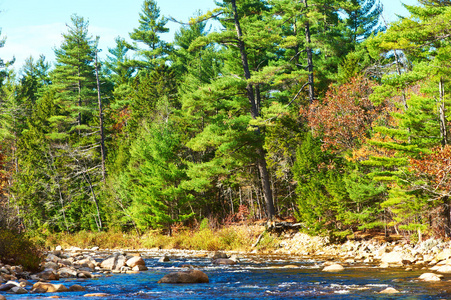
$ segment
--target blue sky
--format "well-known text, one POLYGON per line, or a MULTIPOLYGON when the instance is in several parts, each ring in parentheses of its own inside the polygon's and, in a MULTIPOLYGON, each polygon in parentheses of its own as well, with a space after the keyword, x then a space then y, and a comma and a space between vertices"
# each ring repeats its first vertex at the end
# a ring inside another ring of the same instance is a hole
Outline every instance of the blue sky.
MULTIPOLYGON (((143 0, 19 0, 0 0, 0 27, 2 31, 2 36, 7 38, 5 47, 0 48, 0 57, 5 60, 10 60, 14 55, 16 59, 15 68, 20 68, 27 57, 32 56, 37 59, 40 54, 44 54, 49 62, 54 60, 53 49, 61 45, 62 33, 67 31, 66 24, 70 23, 70 15, 75 14, 83 17, 89 21, 89 31, 94 36, 100 36, 100 47, 104 56, 107 51, 108 47, 114 47, 114 39, 118 36, 128 39, 128 33, 138 26, 138 22, 143 0)), ((159 0, 158 4, 162 15, 171 16, 179 20, 186 21, 198 10, 206 11, 215 7, 213 0, 159 0)), ((385 17, 391 21, 396 19, 395 14, 407 15, 399 0, 381 0, 385 9, 385 17)), ((179 26, 169 21, 170 33, 163 37, 169 41, 179 26)), ((407 4, 416 4, 417 0, 402 0, 407 4)))

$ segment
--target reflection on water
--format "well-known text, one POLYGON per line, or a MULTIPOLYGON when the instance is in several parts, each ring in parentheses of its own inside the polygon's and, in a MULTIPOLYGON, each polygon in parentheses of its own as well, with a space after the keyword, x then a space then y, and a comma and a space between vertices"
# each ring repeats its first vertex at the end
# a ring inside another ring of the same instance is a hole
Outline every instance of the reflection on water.
POLYGON ((61 280, 57 282, 69 286, 75 284, 79 284, 87 288, 87 292, 48 294, 6 295, 7 299, 37 299, 57 295, 64 299, 206 299, 210 300, 217 299, 353 299, 430 299, 451 298, 451 285, 446 281, 451 280, 451 275, 444 277, 442 282, 436 283, 419 282, 415 279, 425 271, 405 271, 401 269, 381 269, 368 265, 355 265, 347 266, 345 271, 338 273, 327 273, 321 272, 321 261, 305 260, 293 257, 245 256, 239 264, 232 266, 216 266, 211 264, 211 260, 207 258, 187 258, 180 256, 172 257, 171 262, 159 263, 157 257, 147 257, 146 261, 149 271, 133 274, 118 274, 111 276, 106 276, 92 280, 61 280), (157 281, 167 273, 183 270, 181 266, 188 264, 195 266, 209 275, 210 283, 206 284, 191 284, 185 285, 157 284, 157 281), (394 295, 385 295, 377 293, 388 287, 393 287, 402 293, 394 295), (82 296, 88 293, 107 293, 111 296, 99 298, 94 297, 86 298, 82 296))

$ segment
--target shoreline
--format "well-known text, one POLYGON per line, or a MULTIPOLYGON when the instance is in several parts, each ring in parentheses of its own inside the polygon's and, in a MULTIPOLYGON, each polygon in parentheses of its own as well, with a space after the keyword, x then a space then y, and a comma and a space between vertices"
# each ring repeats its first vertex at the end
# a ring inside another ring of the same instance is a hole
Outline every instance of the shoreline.
MULTIPOLYGON (((261 250, 255 249, 251 251, 226 250, 220 251, 148 248, 133 249, 106 249, 95 247, 83 249, 73 246, 64 248, 60 246, 46 253, 45 259, 42 263, 43 271, 35 274, 24 272, 20 266, 11 266, 0 263, 0 291, 4 291, 5 285, 9 284, 14 294, 23 293, 43 292, 41 283, 45 282, 49 288, 48 292, 61 288, 61 284, 56 284, 49 283, 65 278, 78 278, 91 279, 121 273, 137 273, 148 270, 143 259, 171 257, 202 258, 209 258, 213 261, 215 257, 220 256, 224 265, 240 264, 240 259, 262 260, 283 259, 287 261, 286 267, 297 267, 289 261, 312 260, 317 262, 318 270, 326 272, 340 272, 354 267, 365 266, 383 269, 394 268, 423 273, 418 279, 425 281, 440 281, 444 274, 451 274, 451 242, 447 242, 431 239, 412 245, 403 240, 388 242, 373 239, 361 241, 349 240, 340 244, 330 244, 327 238, 298 233, 286 233, 279 239, 278 248, 261 250), (30 281, 35 281, 34 286, 30 281)), ((64 287, 68 292, 72 288, 83 288, 81 287, 64 287)))

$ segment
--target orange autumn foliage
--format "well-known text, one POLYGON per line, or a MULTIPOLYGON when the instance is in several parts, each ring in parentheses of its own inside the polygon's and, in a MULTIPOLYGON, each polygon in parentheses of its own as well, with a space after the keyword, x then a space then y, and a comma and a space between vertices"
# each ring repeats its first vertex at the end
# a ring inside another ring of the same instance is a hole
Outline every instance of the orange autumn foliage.
POLYGON ((322 103, 317 102, 312 104, 307 110, 301 110, 301 114, 307 117, 309 125, 316 136, 322 136, 323 148, 338 152, 354 148, 366 138, 373 122, 379 116, 379 109, 373 105, 369 98, 373 90, 374 83, 367 79, 362 77, 356 78, 352 78, 350 82, 336 87, 331 87, 326 94, 326 96, 322 103))
POLYGON ((443 196, 448 196, 451 190, 451 146, 447 145, 446 146, 433 148, 432 153, 425 155, 420 159, 410 159, 410 169, 417 177, 426 181, 425 188, 436 195, 443 196))

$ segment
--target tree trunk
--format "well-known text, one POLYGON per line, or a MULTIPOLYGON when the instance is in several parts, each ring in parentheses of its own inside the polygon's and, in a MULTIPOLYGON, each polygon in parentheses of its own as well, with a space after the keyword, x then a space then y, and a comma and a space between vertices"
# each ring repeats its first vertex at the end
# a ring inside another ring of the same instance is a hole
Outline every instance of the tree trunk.
POLYGON ((97 88, 98 102, 99 114, 100 136, 101 154, 102 160, 101 164, 102 170, 102 174, 103 182, 107 181, 106 180, 106 169, 105 165, 106 157, 105 139, 104 135, 103 114, 102 103, 101 99, 100 84, 98 73, 98 66, 97 55, 98 51, 96 49, 95 60, 95 68, 96 78, 97 88))
POLYGON ((443 79, 441 76, 439 83, 439 102, 438 104, 439 108, 440 128, 442 143, 441 141, 442 145, 443 146, 447 145, 447 139, 448 141, 447 134, 447 125, 446 127, 447 122, 446 121, 445 111, 444 92, 443 79))
MULTIPOLYGON (((310 46, 311 42, 310 27, 309 21, 305 21, 305 34, 307 46, 306 48, 307 56, 308 70, 309 74, 308 74, 309 96, 309 100, 310 104, 312 104, 315 98, 314 87, 314 80, 313 67, 314 69, 312 50, 310 46)), ((306 10, 306 12, 308 7, 307 0, 304 0, 306 10)))
MULTIPOLYGON (((256 152, 258 156, 257 161, 257 166, 260 174, 266 205, 267 211, 267 215, 269 219, 273 218, 275 213, 270 184, 269 175, 268 175, 266 162, 265 155, 265 151, 260 143, 256 148, 256 152)), ((242 39, 242 32, 238 16, 236 4, 236 0, 231 0, 233 12, 235 25, 238 41, 238 45, 240 52, 245 78, 247 80, 251 79, 250 72, 247 57, 246 51, 244 43, 242 39)), ((251 115, 254 120, 259 116, 259 112, 255 97, 253 85, 249 82, 246 87, 247 96, 251 107, 251 115)), ((261 135, 260 129, 256 125, 256 134, 261 135)))

